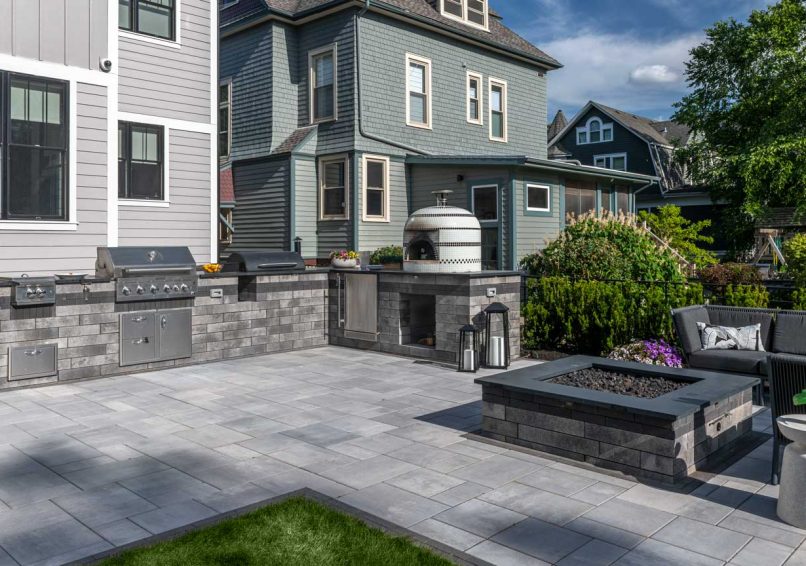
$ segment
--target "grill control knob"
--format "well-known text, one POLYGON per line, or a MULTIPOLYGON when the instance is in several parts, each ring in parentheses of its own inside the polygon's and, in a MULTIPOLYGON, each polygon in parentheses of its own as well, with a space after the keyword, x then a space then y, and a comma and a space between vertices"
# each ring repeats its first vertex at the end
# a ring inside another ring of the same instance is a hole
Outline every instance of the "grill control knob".
POLYGON ((163 291, 166 293, 170 293, 170 286, 167 284, 166 283, 163 287, 163 291))
POLYGON ((143 295, 145 293, 145 289, 142 286, 138 285, 136 289, 136 293, 139 295, 143 295))
POLYGON ((126 296, 130 295, 131 294, 131 290, 128 287, 124 286, 121 290, 122 294, 126 296))
POLYGON ((179 286, 175 284, 173 287, 173 291, 175 292, 179 292, 180 290, 179 286))
POLYGON ((158 288, 154 285, 151 285, 150 287, 150 291, 152 294, 156 294, 158 292, 158 288))
POLYGON ((34 297, 35 296, 35 292, 31 287, 27 287, 26 290, 26 297, 30 299, 34 297))
POLYGON ((189 289, 188 285, 184 284, 182 284, 180 288, 183 293, 187 293, 189 289))
POLYGON ((35 294, 37 298, 40 298, 45 296, 46 294, 46 292, 41 288, 37 287, 35 290, 35 294))

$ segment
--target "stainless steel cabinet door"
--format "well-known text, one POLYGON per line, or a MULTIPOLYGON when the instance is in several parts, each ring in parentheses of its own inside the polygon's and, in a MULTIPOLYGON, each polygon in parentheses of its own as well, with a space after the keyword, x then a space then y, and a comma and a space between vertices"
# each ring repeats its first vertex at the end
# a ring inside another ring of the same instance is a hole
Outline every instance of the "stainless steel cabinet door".
POLYGON ((157 332, 159 336, 159 360, 170 360, 190 357, 192 352, 192 309, 180 309, 176 310, 159 311, 156 313, 157 321, 157 332))
POLYGON ((133 312, 121 314, 120 323, 121 330, 120 335, 120 365, 125 366, 156 361, 158 349, 155 325, 155 312, 133 312))
POLYGON ((57 375, 58 344, 40 344, 35 346, 9 347, 9 381, 57 375))
POLYGON ((377 341, 378 337, 378 276, 372 273, 346 273, 345 278, 345 337, 370 341, 377 341))

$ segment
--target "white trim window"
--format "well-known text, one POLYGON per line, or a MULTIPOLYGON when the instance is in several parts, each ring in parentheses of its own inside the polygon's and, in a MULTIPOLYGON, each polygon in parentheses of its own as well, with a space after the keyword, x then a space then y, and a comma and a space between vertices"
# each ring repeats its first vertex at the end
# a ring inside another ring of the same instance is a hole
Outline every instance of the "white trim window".
POLYGON ((310 86, 309 99, 309 116, 311 124, 338 120, 338 100, 337 45, 333 44, 329 46, 309 52, 309 82, 310 86))
POLYGON ((594 155, 594 166, 609 169, 621 171, 627 171, 627 153, 615 153, 613 154, 594 155))
POLYGON ((177 41, 177 8, 178 0, 118 0, 118 20, 120 29, 133 33, 169 41, 177 41))
POLYGON ((0 72, 0 219, 22 221, 67 221, 71 219, 69 161, 71 140, 70 105, 71 86, 67 82, 26 75, 0 72))
POLYGON ((610 142, 613 141, 613 123, 603 123, 601 119, 597 117, 592 117, 587 121, 585 126, 576 128, 577 138, 577 145, 581 145, 610 142))
POLYGON ((232 136, 232 80, 226 80, 221 82, 219 87, 218 108, 218 134, 219 158, 225 160, 230 157, 232 136))
POLYGON ((153 203, 163 203, 167 201, 166 162, 166 135, 164 126, 120 121, 118 128, 118 199, 122 201, 132 201, 146 204, 153 203))
POLYGON ((467 122, 472 124, 483 125, 483 78, 481 74, 469 71, 467 73, 467 122))
POLYGON ((489 80, 488 104, 489 108, 489 138, 491 141, 508 142, 508 123, 507 114, 508 110, 507 93, 507 83, 502 80, 491 78, 489 80))
POLYGON ((488 223, 497 223, 499 218, 498 190, 499 188, 497 184, 490 184, 488 185, 480 185, 472 187, 472 211, 481 224, 488 223))
POLYGON ((489 29, 489 13, 488 0, 440 0, 440 11, 443 16, 460 21, 470 26, 476 27, 488 31, 489 29))
POLYGON ((407 91, 406 106, 407 125, 420 128, 431 129, 432 117, 431 74, 431 60, 412 54, 406 54, 406 87, 407 91))
POLYGON ((363 220, 369 222, 390 222, 390 177, 389 173, 390 165, 390 159, 384 156, 364 155, 362 159, 363 181, 363 220))
POLYGON ((526 185, 527 201, 527 211, 547 212, 551 212, 551 189, 549 185, 537 184, 530 184, 532 183, 526 185))
POLYGON ((319 177, 319 216, 320 220, 344 220, 349 218, 349 159, 347 155, 339 155, 320 158, 318 171, 319 177))

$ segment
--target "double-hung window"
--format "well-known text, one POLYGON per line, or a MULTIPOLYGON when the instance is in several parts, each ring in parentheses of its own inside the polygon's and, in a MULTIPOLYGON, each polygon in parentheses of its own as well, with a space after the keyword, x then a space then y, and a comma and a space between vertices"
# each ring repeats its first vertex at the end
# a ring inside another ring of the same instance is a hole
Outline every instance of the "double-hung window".
POLYGON ((487 0, 439 0, 441 4, 441 12, 443 16, 461 21, 469 25, 487 30, 488 28, 488 4, 487 0))
POLYGON ((68 148, 69 130, 68 121, 68 83, 24 75, 0 72, 0 198, 0 219, 38 220, 67 220, 68 212, 67 200, 68 182, 68 148))
POLYGON ((219 138, 219 158, 228 158, 230 154, 232 124, 232 107, 231 103, 232 89, 232 85, 231 81, 226 81, 219 86, 218 118, 219 138))
POLYGON ((407 66, 407 125, 422 128, 431 128, 431 60, 413 55, 407 54, 406 58, 407 66))
POLYGON ((118 0, 119 12, 119 28, 137 33, 173 41, 176 39, 176 3, 180 0, 118 0))
POLYGON ((483 98, 482 94, 483 90, 483 80, 481 75, 473 72, 467 72, 467 121, 472 124, 483 124, 483 98))
POLYGON ((616 154, 596 155, 594 157, 594 166, 621 171, 626 171, 627 163, 627 157, 626 153, 620 153, 616 154))
POLYGON ((316 123, 323 122, 337 119, 337 47, 333 45, 309 53, 310 107, 310 123, 316 123))
POLYGON ((150 200, 159 201, 164 199, 164 128, 159 126, 126 122, 119 122, 118 139, 118 165, 119 169, 118 182, 119 188, 118 193, 119 199, 150 200))
POLYGON ((319 162, 320 210, 320 219, 325 220, 348 218, 348 187, 349 169, 347 156, 323 157, 319 162))
POLYGON ((507 142, 508 133, 507 114, 507 82, 491 78, 489 80, 489 115, 490 127, 489 138, 493 141, 507 142))
POLYGON ((364 155, 363 162, 364 212, 363 217, 364 221, 379 222, 389 222, 389 159, 385 157, 364 155))

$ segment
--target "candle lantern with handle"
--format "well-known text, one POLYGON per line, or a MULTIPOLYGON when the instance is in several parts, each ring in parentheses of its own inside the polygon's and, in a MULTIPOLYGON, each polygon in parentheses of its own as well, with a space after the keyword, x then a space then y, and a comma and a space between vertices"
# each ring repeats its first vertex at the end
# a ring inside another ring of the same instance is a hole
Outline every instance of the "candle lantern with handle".
POLYGON ((458 372, 477 372, 479 368, 479 353, 477 331, 473 325, 468 324, 460 328, 459 333, 459 349, 458 372))
POLYGON ((510 364, 510 341, 509 308, 501 303, 496 302, 487 307, 484 312, 485 316, 485 323, 484 366, 491 369, 507 369, 510 364))

